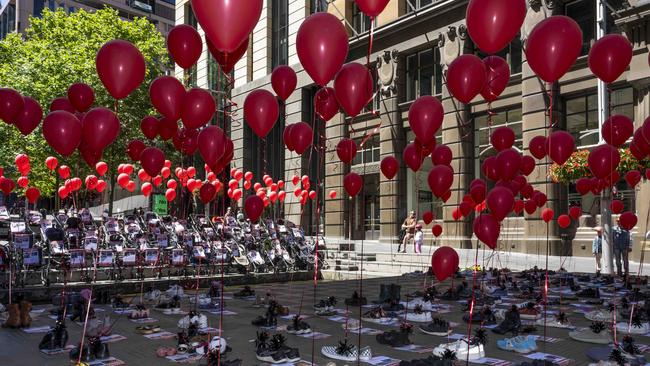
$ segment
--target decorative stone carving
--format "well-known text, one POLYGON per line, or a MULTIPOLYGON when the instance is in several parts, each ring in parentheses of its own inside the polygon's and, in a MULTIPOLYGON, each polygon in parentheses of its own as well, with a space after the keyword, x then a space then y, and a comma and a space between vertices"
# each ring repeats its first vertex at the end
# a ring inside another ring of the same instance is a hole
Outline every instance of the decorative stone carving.
POLYGON ((377 67, 379 87, 383 96, 388 97, 394 96, 396 92, 397 70, 397 65, 399 53, 395 48, 391 51, 385 50, 384 53, 377 58, 377 67))
POLYGON ((529 0, 528 3, 529 5, 525 19, 522 27, 521 36, 522 41, 525 42, 535 26, 542 21, 552 15, 552 10, 554 6, 554 2, 551 0, 529 0))
POLYGON ((454 26, 449 26, 445 35, 441 34, 442 41, 438 43, 442 43, 441 56, 441 61, 443 69, 444 70, 458 57, 460 56, 463 50, 464 44, 464 38, 462 34, 457 33, 457 28, 454 26))

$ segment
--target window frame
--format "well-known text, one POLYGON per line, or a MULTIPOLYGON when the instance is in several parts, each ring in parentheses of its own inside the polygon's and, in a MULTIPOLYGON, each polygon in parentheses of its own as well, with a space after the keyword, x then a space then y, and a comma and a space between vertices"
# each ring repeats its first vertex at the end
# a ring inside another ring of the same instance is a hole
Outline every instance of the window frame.
POLYGON ((432 47, 421 49, 405 56, 405 84, 404 102, 413 101, 424 95, 428 95, 437 96, 442 95, 443 82, 443 71, 441 61, 440 48, 436 46, 432 47), (427 52, 431 52, 433 60, 431 74, 430 94, 424 94, 422 87, 422 56, 427 52), (413 58, 417 64, 415 70, 411 70, 410 61, 413 58), (414 73, 416 77, 412 77, 414 73))
POLYGON ((289 47, 289 0, 273 0, 271 8, 271 69, 281 65, 287 65, 289 58, 288 45, 289 47))

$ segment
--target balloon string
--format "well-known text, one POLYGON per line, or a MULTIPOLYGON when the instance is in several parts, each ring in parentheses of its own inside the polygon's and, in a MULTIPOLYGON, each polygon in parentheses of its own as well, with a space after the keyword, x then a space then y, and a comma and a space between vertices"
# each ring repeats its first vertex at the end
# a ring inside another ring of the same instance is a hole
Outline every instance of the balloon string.
POLYGON ((370 21, 369 40, 367 58, 367 66, 369 69, 370 65, 370 58, 372 51, 373 47, 374 33, 375 16, 371 17, 370 16, 370 21))

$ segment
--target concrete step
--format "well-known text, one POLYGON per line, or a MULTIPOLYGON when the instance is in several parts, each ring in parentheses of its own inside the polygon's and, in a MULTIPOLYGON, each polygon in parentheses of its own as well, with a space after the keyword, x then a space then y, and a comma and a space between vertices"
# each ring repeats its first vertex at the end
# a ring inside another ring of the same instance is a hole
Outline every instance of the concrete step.
MULTIPOLYGON (((360 275, 360 271, 355 271, 337 270, 330 269, 321 271, 321 275, 323 279, 328 280, 354 280, 359 279, 360 275)), ((363 270, 363 278, 380 278, 385 277, 388 275, 384 272, 367 271, 363 270)))

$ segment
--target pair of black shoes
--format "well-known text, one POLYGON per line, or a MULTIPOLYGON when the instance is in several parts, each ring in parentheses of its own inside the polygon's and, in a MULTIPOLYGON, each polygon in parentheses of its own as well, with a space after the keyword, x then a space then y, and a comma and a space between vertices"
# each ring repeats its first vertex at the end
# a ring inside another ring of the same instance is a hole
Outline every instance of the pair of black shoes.
POLYGON ((380 334, 377 334, 376 337, 377 342, 384 345, 388 345, 392 347, 400 347, 412 344, 411 340, 409 339, 409 335, 412 331, 412 327, 407 324, 402 324, 399 330, 394 330, 386 331, 380 334))
POLYGON ((503 335, 509 333, 518 334, 521 327, 521 320, 519 312, 515 304, 510 310, 506 312, 504 320, 496 327, 491 330, 495 333, 503 335))
POLYGON ((39 344, 39 350, 46 350, 51 351, 65 348, 68 340, 68 333, 65 324, 65 320, 61 317, 56 321, 56 326, 45 335, 39 344))
POLYGON ((107 344, 102 342, 99 337, 88 337, 88 342, 84 342, 83 347, 78 346, 72 349, 69 354, 71 360, 74 361, 80 360, 87 363, 97 360, 104 360, 110 357, 109 349, 107 344))
POLYGON ((364 297, 359 296, 358 292, 356 291, 355 290, 351 298, 347 298, 344 303, 349 306, 362 306, 367 304, 367 299, 364 297))

